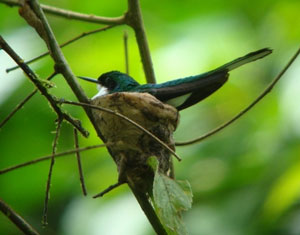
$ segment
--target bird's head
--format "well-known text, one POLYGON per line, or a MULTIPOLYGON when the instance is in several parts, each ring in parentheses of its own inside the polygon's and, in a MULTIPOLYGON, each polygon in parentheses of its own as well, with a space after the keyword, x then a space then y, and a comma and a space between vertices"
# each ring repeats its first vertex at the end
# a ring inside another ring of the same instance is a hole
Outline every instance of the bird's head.
POLYGON ((98 93, 91 99, 95 99, 96 97, 116 92, 120 92, 129 91, 133 89, 140 84, 134 80, 134 79, 126 74, 122 73, 118 71, 113 71, 102 74, 97 80, 91 78, 78 76, 79 78, 92 82, 97 83, 97 85, 98 93))

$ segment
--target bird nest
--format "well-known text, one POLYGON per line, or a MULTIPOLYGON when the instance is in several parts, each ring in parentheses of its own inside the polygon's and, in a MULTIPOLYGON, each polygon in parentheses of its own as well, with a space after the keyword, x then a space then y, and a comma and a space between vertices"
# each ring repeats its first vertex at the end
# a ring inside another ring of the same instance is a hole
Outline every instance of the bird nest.
MULTIPOLYGON (((128 121, 110 113, 98 110, 93 110, 94 116, 109 149, 118 167, 119 176, 119 180, 126 182, 131 181, 136 185, 143 190, 148 187, 145 183, 147 181, 151 183, 153 179, 153 171, 147 162, 149 157, 154 156, 158 159, 159 165, 159 170, 167 175, 170 175, 171 164, 170 153, 165 147, 151 136, 128 121)), ((146 93, 140 93, 120 92, 98 97, 91 101, 93 105, 100 106, 114 111, 125 116, 138 124, 150 132, 174 150, 175 148, 173 137, 173 132, 175 131, 179 121, 179 114, 176 108, 160 101, 153 96, 146 93)))

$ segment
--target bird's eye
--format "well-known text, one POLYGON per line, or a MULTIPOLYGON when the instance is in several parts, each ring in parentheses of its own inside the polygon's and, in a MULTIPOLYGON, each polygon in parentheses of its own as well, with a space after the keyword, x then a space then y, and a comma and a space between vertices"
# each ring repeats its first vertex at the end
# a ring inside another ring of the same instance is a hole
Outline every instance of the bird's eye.
POLYGON ((116 83, 114 80, 109 77, 108 76, 105 80, 105 86, 109 89, 111 90, 115 88, 117 84, 116 83))

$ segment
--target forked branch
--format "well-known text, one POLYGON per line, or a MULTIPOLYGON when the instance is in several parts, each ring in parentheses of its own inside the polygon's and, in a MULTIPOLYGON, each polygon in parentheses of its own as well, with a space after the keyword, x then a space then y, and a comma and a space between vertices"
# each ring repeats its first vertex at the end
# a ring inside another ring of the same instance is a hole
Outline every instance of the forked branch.
POLYGON ((63 118, 67 121, 77 129, 85 136, 87 137, 88 136, 88 132, 81 126, 81 122, 80 121, 73 118, 61 110, 59 106, 57 105, 56 98, 49 93, 48 90, 41 79, 39 79, 37 75, 30 69, 28 65, 23 62, 23 61, 16 53, 6 42, 0 35, 0 48, 1 48, 18 64, 27 76, 34 84, 41 93, 46 98, 53 109, 57 114, 59 118, 63 118))

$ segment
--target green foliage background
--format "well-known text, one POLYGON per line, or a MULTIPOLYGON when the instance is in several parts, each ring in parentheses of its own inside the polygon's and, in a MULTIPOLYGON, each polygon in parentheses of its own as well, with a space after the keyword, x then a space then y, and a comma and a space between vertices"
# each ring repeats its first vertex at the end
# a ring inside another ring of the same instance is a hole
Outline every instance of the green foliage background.
MULTIPOLYGON (((184 161, 175 163, 177 178, 191 182, 194 196, 192 209, 183 215, 190 234, 216 235, 273 234, 295 235, 300 234, 300 143, 299 109, 300 91, 300 62, 299 58, 273 91, 244 117, 223 131, 203 142, 190 146, 178 147, 177 151, 184 161)), ((186 1, 172 0, 158 1, 142 0, 141 5, 158 83, 207 71, 249 52, 265 47, 271 47, 275 52, 266 58, 243 67, 231 73, 231 80, 215 94, 196 106, 181 112, 181 123, 174 137, 179 141, 197 137, 229 119, 252 101, 284 66, 300 44, 300 0, 266 0, 240 1, 234 0, 186 1)), ((43 234, 153 234, 152 230, 127 187, 123 186, 100 199, 95 200, 90 197, 117 181, 116 167, 105 149, 97 149, 82 154, 84 172, 89 195, 85 198, 81 193, 77 168, 74 156, 57 159, 54 170, 49 208, 49 226, 43 230, 40 225, 49 163, 45 162, 14 171, 0 176, 0 196, 43 234)), ((0 130, 0 169, 51 153, 55 116, 42 96, 37 95, 0 130)), ((113 29, 81 40, 63 49, 66 57, 75 74, 84 76, 97 77, 104 72, 112 70, 124 71, 124 53, 122 37, 125 28, 129 34, 130 74, 141 83, 145 81, 140 59, 132 30, 123 25, 113 29)), ((45 45, 17 13, 17 9, 0 4, 0 33, 25 60, 46 51, 45 45)), ((5 74, 5 69, 15 64, 0 50, 0 121, 34 88, 20 71, 5 74)), ((104 1, 48 1, 42 3, 85 13, 106 16, 119 16, 127 9, 126 0, 104 1)), ((47 15, 59 42, 63 42, 83 32, 100 26, 47 15)), ((60 75, 53 80, 56 85, 52 90, 53 94, 71 100, 76 100, 60 75)), ((72 127, 64 124, 59 142, 58 151, 73 148, 72 127)), ((53 63, 47 58, 31 66, 43 79, 53 71, 53 63)), ((18 230, 2 214, 0 214, 0 234, 19 234, 18 230)), ((65 107, 72 115, 82 119, 84 127, 93 130, 79 107, 65 107)), ((92 130, 89 139, 80 138, 81 147, 100 143, 92 130)), ((94 85, 79 81, 90 97, 96 92, 94 85)))

